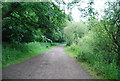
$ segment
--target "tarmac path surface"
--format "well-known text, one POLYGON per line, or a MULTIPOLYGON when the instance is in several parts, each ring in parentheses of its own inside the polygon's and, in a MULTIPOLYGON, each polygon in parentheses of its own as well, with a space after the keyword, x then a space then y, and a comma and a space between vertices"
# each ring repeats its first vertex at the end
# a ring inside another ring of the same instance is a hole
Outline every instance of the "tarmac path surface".
POLYGON ((23 62, 16 64, 10 66, 3 69, 2 74, 2 78, 5 79, 92 79, 90 75, 82 68, 80 64, 78 64, 75 58, 72 58, 68 56, 64 50, 64 46, 66 45, 60 45, 58 46, 57 46, 51 49, 43 54, 36 56, 23 62))

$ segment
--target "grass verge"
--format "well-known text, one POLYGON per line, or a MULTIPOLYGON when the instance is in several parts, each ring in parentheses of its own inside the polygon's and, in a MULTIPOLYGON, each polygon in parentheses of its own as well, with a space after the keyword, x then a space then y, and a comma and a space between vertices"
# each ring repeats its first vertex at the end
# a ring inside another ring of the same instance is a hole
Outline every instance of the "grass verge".
MULTIPOLYGON (((93 78, 94 79, 105 79, 100 75, 98 75, 98 74, 94 69, 91 65, 90 67, 90 63, 89 65, 88 63, 83 61, 79 59, 78 62, 86 71, 90 73, 90 74, 93 78)), ((65 47, 65 50, 68 55, 69 56, 75 58, 77 57, 74 51, 71 50, 70 46, 66 46, 68 47, 65 47)))
POLYGON ((49 43, 34 42, 30 42, 32 43, 25 43, 15 44, 7 43, 3 43, 2 48, 2 68, 4 68, 13 64, 15 64, 26 60, 34 56, 36 56, 43 53, 43 52, 47 51, 51 48, 57 45, 61 45, 59 43, 55 43, 52 45, 49 43))

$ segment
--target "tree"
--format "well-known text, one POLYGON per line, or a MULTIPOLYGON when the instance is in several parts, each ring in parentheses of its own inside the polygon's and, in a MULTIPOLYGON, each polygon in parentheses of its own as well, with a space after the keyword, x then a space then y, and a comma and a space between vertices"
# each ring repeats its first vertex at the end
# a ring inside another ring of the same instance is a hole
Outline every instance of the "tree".
POLYGON ((61 39, 61 38, 58 32, 62 30, 64 28, 62 27, 65 22, 66 15, 59 8, 59 7, 54 4, 50 2, 45 2, 47 3, 41 2, 10 2, 6 2, 8 3, 3 3, 2 13, 3 17, 2 16, 3 26, 3 30, 2 28, 3 36, 3 41, 18 42, 26 42, 35 41, 36 34, 41 40, 41 36, 45 36, 48 39, 53 41, 61 39), (56 37, 55 33, 58 33, 59 37, 56 38, 55 35, 56 37), (41 33, 37 33, 38 30, 41 30, 41 33))
POLYGON ((118 55, 117 64, 119 67, 120 69, 120 60, 119 62, 120 58, 120 40, 119 42, 120 38, 120 25, 119 27, 120 23, 120 19, 119 21, 120 17, 120 9, 117 8, 118 5, 120 5, 120 2, 118 1, 116 2, 109 2, 105 3, 109 6, 107 7, 109 8, 105 9, 105 16, 103 17, 103 21, 102 22, 104 23, 104 27, 108 35, 112 42, 115 47, 115 50, 114 50, 118 55))

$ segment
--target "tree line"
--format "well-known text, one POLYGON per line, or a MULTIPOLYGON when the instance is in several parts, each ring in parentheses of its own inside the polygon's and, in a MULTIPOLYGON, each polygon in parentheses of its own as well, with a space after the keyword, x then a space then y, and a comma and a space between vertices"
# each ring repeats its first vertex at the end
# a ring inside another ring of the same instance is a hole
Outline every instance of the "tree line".
POLYGON ((67 45, 71 47, 69 48, 74 54, 77 59, 81 61, 86 62, 91 65, 98 74, 96 75, 102 75, 104 78, 109 79, 119 79, 120 67, 120 11, 119 7, 120 3, 119 1, 110 2, 106 2, 107 7, 104 11, 104 15, 98 20, 100 14, 96 11, 94 9, 93 4, 94 6, 94 1, 89 1, 87 7, 83 9, 84 8, 79 8, 79 11, 82 12, 82 17, 87 19, 87 21, 85 22, 81 21, 76 23, 72 22, 68 22, 68 24, 64 29, 64 36, 67 42, 67 45))
POLYGON ((2 9, 2 33, 3 41, 6 42, 30 42, 34 41, 45 42, 62 42, 63 40, 63 36, 62 32, 63 26, 65 22, 66 14, 56 5, 51 2, 5 2, 1 4, 3 5, 2 9))

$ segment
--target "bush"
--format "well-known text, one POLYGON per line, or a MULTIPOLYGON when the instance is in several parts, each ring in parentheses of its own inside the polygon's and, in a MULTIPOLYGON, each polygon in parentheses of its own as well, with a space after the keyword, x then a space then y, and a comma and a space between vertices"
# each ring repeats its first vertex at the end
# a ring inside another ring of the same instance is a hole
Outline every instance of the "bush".
POLYGON ((87 26, 88 25, 84 24, 82 21, 74 23, 73 22, 71 23, 70 21, 64 29, 64 36, 67 42, 67 45, 70 45, 74 43, 77 44, 78 43, 78 39, 79 39, 84 36, 84 34, 88 31, 87 26))

